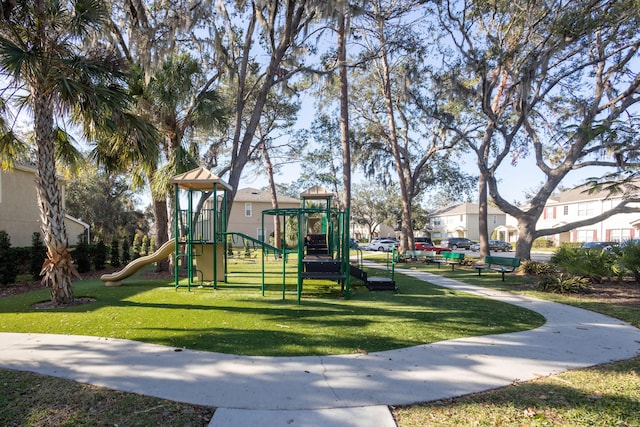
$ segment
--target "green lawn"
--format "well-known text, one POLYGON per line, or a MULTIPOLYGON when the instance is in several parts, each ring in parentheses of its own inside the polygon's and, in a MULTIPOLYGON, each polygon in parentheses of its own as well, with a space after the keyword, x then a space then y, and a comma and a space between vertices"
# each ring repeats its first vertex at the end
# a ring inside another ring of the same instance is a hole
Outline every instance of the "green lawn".
MULTIPOLYGON (((47 290, 0 300, 0 330, 12 331, 91 334, 135 339, 176 346, 249 354, 289 355, 347 353, 360 349, 372 351, 471 335, 505 332, 539 325, 542 321, 538 314, 441 288, 396 274, 400 292, 369 292, 364 288, 354 285, 352 300, 342 300, 335 285, 306 282, 302 304, 297 306, 293 281, 287 285, 287 300, 281 301, 281 284, 273 280, 280 265, 272 265, 271 282, 264 298, 259 290, 259 264, 237 263, 230 269, 236 272, 229 284, 222 284, 219 289, 174 290, 172 283, 135 278, 119 288, 106 288, 97 280, 78 281, 74 286, 76 295, 97 298, 93 304, 58 310, 38 311, 30 308, 32 303, 49 299, 47 290)), ((640 426, 640 356, 630 360, 565 373, 468 396, 392 409, 398 427, 447 426, 640 426)), ((157 425, 206 426, 215 408, 207 408, 103 389, 30 373, 0 370, 0 425, 44 426, 55 425, 157 425)), ((421 264, 405 264, 398 267, 424 270, 465 282, 579 306, 616 317, 640 326, 640 309, 584 301, 579 298, 537 292, 526 277, 510 274, 503 283, 497 273, 480 276, 469 268, 450 269, 421 264)))
MULTIPOLYGON (((371 292, 354 282, 351 299, 341 298, 339 286, 328 282, 305 280, 302 303, 298 306, 295 291, 295 273, 288 279, 286 299, 282 301, 281 264, 273 262, 268 265, 268 286, 263 298, 260 289, 260 263, 237 262, 228 266, 231 273, 229 283, 220 283, 217 290, 210 287, 175 290, 172 281, 158 281, 136 277, 129 279, 120 287, 106 287, 97 279, 74 282, 75 296, 95 298, 95 302, 68 308, 45 310, 30 308, 35 303, 48 299, 48 290, 0 299, 0 331, 71 334, 121 338, 185 348, 237 354, 287 356, 345 354, 363 350, 369 352, 393 349, 462 337, 503 333, 534 328, 545 322, 541 316, 528 310, 439 287, 397 274, 398 292, 371 292)), ((295 271, 295 264, 290 260, 289 270, 295 271)))

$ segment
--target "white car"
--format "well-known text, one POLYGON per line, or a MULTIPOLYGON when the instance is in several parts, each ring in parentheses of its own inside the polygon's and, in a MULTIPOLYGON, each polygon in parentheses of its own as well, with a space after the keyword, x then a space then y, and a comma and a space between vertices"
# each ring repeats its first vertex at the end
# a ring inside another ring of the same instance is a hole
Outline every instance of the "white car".
POLYGON ((369 250, 384 251, 391 251, 393 247, 399 247, 399 242, 394 239, 380 239, 369 244, 369 250))

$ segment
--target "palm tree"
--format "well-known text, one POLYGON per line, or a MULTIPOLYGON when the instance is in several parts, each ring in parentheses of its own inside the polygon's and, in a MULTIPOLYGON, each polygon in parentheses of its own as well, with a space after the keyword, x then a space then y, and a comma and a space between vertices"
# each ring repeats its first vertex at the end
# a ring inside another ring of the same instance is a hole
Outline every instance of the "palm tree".
POLYGON ((126 116, 119 113, 128 109, 126 93, 122 88, 123 76, 119 60, 99 45, 89 46, 89 41, 98 40, 102 25, 107 22, 108 13, 100 0, 10 0, 2 3, 0 34, 0 72, 12 94, 8 99, 21 108, 29 108, 33 119, 36 160, 36 188, 41 217, 41 228, 48 254, 43 267, 43 283, 50 288, 53 304, 69 304, 74 298, 71 282, 76 273, 68 247, 68 240, 64 220, 61 190, 56 169, 56 143, 61 132, 57 125, 62 120, 84 122, 86 130, 116 126, 126 116))
MULTIPOLYGON (((225 124, 227 112, 217 91, 210 88, 214 80, 205 81, 206 76, 197 60, 186 54, 176 54, 168 57, 158 69, 150 76, 149 83, 144 86, 138 101, 139 111, 143 112, 156 127, 159 133, 160 152, 164 154, 164 158, 151 167, 147 167, 146 173, 152 190, 154 215, 156 220, 156 242, 159 246, 168 240, 167 197, 172 201, 173 193, 168 186, 168 181, 171 176, 185 172, 198 166, 199 150, 199 143, 225 124), (157 164, 164 164, 163 168, 158 168, 157 164)), ((164 262, 157 265, 158 271, 167 269, 168 264, 164 262)))

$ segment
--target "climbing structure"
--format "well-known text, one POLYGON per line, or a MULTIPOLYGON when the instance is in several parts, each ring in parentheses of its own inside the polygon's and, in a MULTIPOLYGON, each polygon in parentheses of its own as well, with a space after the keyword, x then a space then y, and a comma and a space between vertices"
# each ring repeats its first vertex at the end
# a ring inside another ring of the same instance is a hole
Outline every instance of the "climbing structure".
MULTIPOLYGON (((300 303, 304 279, 317 279, 332 280, 338 282, 341 286, 346 298, 350 298, 349 255, 349 213, 333 207, 334 194, 316 186, 309 189, 301 194, 302 208, 271 209, 263 211, 263 230, 266 217, 278 216, 282 217, 283 221, 295 221, 297 228, 297 298, 300 303)), ((283 276, 283 300, 285 296, 284 274, 283 276)), ((286 247, 286 242, 282 241, 281 247, 286 247)), ((263 275, 263 290, 264 288, 264 273, 263 275)))
POLYGON ((199 283, 210 282, 215 288, 218 282, 225 280, 226 266, 225 255, 227 192, 233 190, 230 186, 205 168, 201 167, 170 178, 169 183, 174 185, 175 192, 174 227, 175 244, 174 257, 175 279, 175 288, 186 286, 189 290, 195 278, 199 283), (179 270, 181 265, 185 265, 187 270, 187 284, 180 283, 179 270), (198 197, 198 207, 194 210, 194 197, 198 197), (180 206, 186 202, 186 210, 180 206))

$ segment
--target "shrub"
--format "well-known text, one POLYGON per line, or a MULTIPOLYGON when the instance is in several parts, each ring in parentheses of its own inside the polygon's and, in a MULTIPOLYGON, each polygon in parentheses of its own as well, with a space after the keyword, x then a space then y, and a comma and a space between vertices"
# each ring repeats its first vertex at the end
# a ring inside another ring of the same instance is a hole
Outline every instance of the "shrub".
POLYGON ((524 260, 521 265, 521 270, 526 274, 534 275, 538 276, 546 274, 550 274, 555 271, 555 267, 549 263, 532 261, 530 260, 524 260))
MULTIPOLYGON (((18 275, 23 275, 30 274, 31 262, 31 247, 11 247, 11 255, 13 259, 16 271, 18 275)), ((39 264, 39 272, 43 264, 44 256, 38 260, 39 264)), ((37 276, 34 280, 38 280, 37 276)))
POLYGON ((110 263, 112 267, 119 267, 120 265, 119 241, 115 238, 114 238, 111 243, 110 259, 110 263))
POLYGON ((72 256, 77 267, 78 272, 81 273, 89 272, 91 269, 91 255, 90 246, 86 243, 83 242, 78 244, 72 252, 72 256))
POLYGON ((620 254, 618 260, 618 264, 624 269, 628 270, 633 276, 636 283, 640 283, 640 243, 633 241, 628 241, 623 247, 619 249, 620 254))
POLYGON ((44 263, 46 256, 46 249, 43 243, 41 236, 39 232, 35 232, 32 236, 32 242, 30 254, 30 266, 29 271, 34 281, 35 280, 39 280, 41 276, 42 267, 44 263))
POLYGON ((142 240, 141 248, 140 253, 141 256, 145 256, 149 254, 149 239, 147 235, 143 235, 142 240))
POLYGON ((106 246, 101 239, 96 245, 94 249, 93 257, 93 265, 96 270, 101 270, 105 268, 106 264, 107 255, 107 251, 106 246))
POLYGON ((543 291, 548 292, 564 294, 569 293, 579 293, 589 289, 589 278, 562 273, 559 274, 548 274, 542 276, 538 284, 538 288, 543 291))
POLYGON ((9 235, 4 230, 0 230, 0 284, 4 285, 14 283, 17 276, 17 270, 15 264, 14 252, 11 249, 11 244, 9 235))
POLYGON ((585 249, 572 247, 568 245, 562 245, 554 254, 550 259, 550 263, 562 271, 566 273, 590 278, 593 282, 601 282, 603 278, 616 275, 614 268, 616 261, 616 255, 611 251, 596 249, 585 249))
POLYGON ((140 237, 137 233, 134 235, 132 247, 133 257, 135 259, 140 257, 141 253, 141 239, 140 237))
POLYGON ((131 257, 129 244, 126 238, 124 238, 122 244, 122 263, 126 265, 127 264, 131 261, 131 257))
POLYGON ((533 248, 548 248, 553 247, 553 241, 547 238, 537 238, 539 239, 535 239, 532 245, 533 248))

